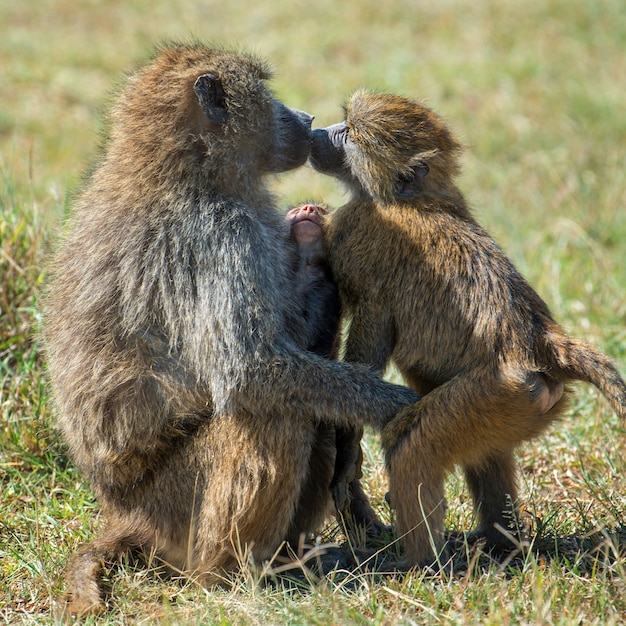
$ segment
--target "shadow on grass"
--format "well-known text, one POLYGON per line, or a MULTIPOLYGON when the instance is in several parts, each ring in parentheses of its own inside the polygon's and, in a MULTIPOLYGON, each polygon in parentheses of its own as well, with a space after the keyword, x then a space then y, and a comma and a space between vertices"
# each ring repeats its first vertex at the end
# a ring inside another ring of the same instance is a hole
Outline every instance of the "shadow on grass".
MULTIPOLYGON (((511 578, 521 574, 530 567, 542 567, 555 563, 565 572, 572 572, 579 576, 626 577, 626 526, 614 529, 558 536, 546 534, 538 535, 507 551, 485 551, 479 542, 470 542, 464 533, 449 533, 446 557, 437 568, 407 570, 399 565, 401 555, 397 551, 397 544, 389 544, 380 549, 348 547, 344 544, 324 544, 301 546, 301 552, 296 554, 287 547, 282 550, 272 563, 257 567, 243 566, 239 573, 224 578, 224 589, 248 591, 253 586, 306 595, 315 590, 353 590, 365 585, 385 584, 391 580, 408 581, 409 576, 418 582, 429 580, 436 582, 462 578, 472 580, 489 573, 511 578)), ((200 581, 173 571, 153 556, 131 553, 117 563, 106 568, 99 582, 103 597, 102 609, 109 610, 116 604, 112 601, 113 578, 123 571, 133 571, 147 569, 146 576, 183 589, 188 586, 201 586, 200 581)), ((60 600, 57 616, 66 614, 65 598, 60 600)), ((174 590, 169 602, 175 604, 177 594, 174 590)))
POLYGON ((626 527, 619 527, 612 530, 604 529, 586 533, 575 533, 566 535, 546 534, 537 535, 515 546, 510 550, 485 550, 479 542, 470 544, 462 533, 450 538, 449 544, 453 555, 447 564, 454 574, 472 572, 480 573, 495 567, 504 572, 513 574, 523 568, 530 562, 541 564, 556 563, 565 570, 574 572, 579 575, 592 574, 600 568, 607 570, 617 565, 616 572, 623 576, 626 564, 626 527))
POLYGON ((322 550, 311 559, 304 558, 291 566, 267 571, 263 584, 280 585, 305 591, 307 587, 321 581, 348 587, 359 584, 365 577, 372 581, 404 577, 410 572, 427 577, 457 578, 462 577, 474 578, 494 571, 503 575, 513 577, 531 565, 540 566, 556 563, 563 571, 570 571, 579 576, 593 576, 602 571, 605 575, 623 577, 626 573, 626 527, 619 527, 613 530, 604 529, 588 533, 577 533, 566 535, 542 534, 512 546, 510 550, 486 550, 479 541, 471 542, 465 533, 449 533, 446 558, 441 560, 440 566, 423 569, 408 570, 399 565, 400 555, 393 549, 370 550, 331 546, 321 546, 322 550))

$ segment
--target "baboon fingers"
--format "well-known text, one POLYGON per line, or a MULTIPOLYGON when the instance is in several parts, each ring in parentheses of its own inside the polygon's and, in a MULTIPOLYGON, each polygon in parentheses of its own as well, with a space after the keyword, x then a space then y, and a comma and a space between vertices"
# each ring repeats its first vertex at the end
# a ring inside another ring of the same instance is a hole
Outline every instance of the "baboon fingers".
POLYGON ((340 480, 331 487, 332 493, 335 508, 339 511, 343 511, 349 503, 349 484, 347 480, 340 480))

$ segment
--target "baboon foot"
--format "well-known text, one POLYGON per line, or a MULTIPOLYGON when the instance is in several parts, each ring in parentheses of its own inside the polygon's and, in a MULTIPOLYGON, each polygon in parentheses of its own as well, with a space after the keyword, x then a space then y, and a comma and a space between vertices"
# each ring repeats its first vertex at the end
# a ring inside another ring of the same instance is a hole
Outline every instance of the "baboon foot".
MULTIPOLYGON (((351 549, 334 546, 323 546, 312 555, 304 555, 301 560, 294 560, 282 566, 278 578, 310 584, 311 573, 314 577, 323 578, 333 573, 348 572, 353 572, 361 568, 365 569, 366 565, 376 554, 375 550, 359 549, 351 549)), ((269 584, 272 580, 268 579, 269 584)))
POLYGON ((359 568, 362 562, 373 556, 374 551, 364 549, 328 548, 312 562, 306 564, 316 568, 318 575, 326 575, 335 570, 342 570, 353 571, 359 568))
MULTIPOLYGON (((451 540, 445 543, 443 547, 439 549, 437 556, 432 555, 428 557, 412 558, 407 554, 402 558, 398 560, 389 560, 384 563, 384 571, 394 573, 422 572, 429 576, 450 575, 453 571, 453 560, 458 542, 451 540)), ((380 567, 377 571, 383 571, 380 567)))
POLYGON ((515 528, 498 525, 492 525, 488 527, 482 527, 470 532, 467 536, 467 542, 471 545, 479 545, 483 551, 496 555, 504 555, 521 549, 523 545, 527 542, 527 535, 524 528, 521 526, 515 528))
POLYGON ((392 534, 393 532, 393 526, 385 524, 377 518, 369 521, 365 529, 367 538, 374 540, 379 539, 392 534))
POLYGON ((372 508, 367 499, 363 500, 355 497, 349 504, 345 511, 341 513, 349 536, 357 538, 363 536, 367 539, 378 539, 392 533, 392 527, 383 523, 372 508))
POLYGON ((362 520, 356 520, 348 515, 342 515, 341 520, 346 534, 353 546, 359 546, 365 544, 369 545, 371 543, 376 546, 381 547, 386 544, 393 534, 393 529, 391 525, 385 525, 377 516, 366 521, 362 520))

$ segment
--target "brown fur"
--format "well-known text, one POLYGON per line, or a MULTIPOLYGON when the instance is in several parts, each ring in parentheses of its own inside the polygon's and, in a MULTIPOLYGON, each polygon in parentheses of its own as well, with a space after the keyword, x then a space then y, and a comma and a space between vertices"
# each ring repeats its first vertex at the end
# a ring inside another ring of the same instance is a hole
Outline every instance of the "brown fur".
POLYGON ((163 48, 150 63, 129 78, 110 114, 110 131, 103 156, 74 205, 61 247, 53 260, 44 311, 44 327, 51 383, 58 413, 58 425, 75 462, 89 480, 103 508, 108 523, 100 537, 82 547, 67 569, 67 581, 72 613, 104 609, 97 578, 103 564, 134 548, 152 551, 178 569, 197 573, 210 585, 238 565, 238 552, 250 551, 257 564, 271 557, 285 539, 294 541, 320 524, 330 505, 331 462, 325 476, 316 472, 321 423, 357 429, 367 422, 380 429, 402 407, 416 400, 415 392, 377 380, 367 369, 327 360, 304 351, 305 324, 293 294, 292 249, 286 237, 284 222, 266 185, 266 175, 302 165, 310 148, 310 116, 289 109, 274 99, 266 83, 268 66, 251 55, 193 44, 163 48))
POLYGON ((476 535, 497 546, 506 541, 496 526, 518 533, 516 472, 513 450, 517 445, 542 433, 564 410, 563 384, 577 379, 595 384, 622 418, 626 417, 626 387, 610 360, 589 346, 573 339, 554 321, 545 303, 522 277, 484 229, 475 221, 454 181, 461 147, 435 112, 408 98, 361 91, 353 95, 347 106, 345 123, 314 131, 310 161, 317 170, 338 176, 354 192, 350 202, 331 213, 327 229, 330 265, 339 284, 342 304, 351 320, 345 359, 370 364, 380 371, 392 360, 412 387, 425 396, 419 403, 406 409, 382 431, 390 479, 391 498, 409 565, 431 563, 443 547, 444 483, 445 474, 459 463, 464 470, 480 523, 476 535))

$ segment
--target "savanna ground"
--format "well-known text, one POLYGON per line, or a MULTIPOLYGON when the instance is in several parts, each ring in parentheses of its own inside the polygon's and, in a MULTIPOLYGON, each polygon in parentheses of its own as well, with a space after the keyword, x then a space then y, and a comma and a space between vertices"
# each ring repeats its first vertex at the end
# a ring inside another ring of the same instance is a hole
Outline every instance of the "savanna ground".
MULTIPOLYGON (((600 346, 626 373, 626 88, 626 13, 621 0, 439 0, 277 2, 193 0, 0 0, 0 379, 0 619, 12 623, 55 623, 63 620, 60 571, 77 545, 92 536, 98 522, 98 506, 55 433, 37 328, 37 299, 45 280, 44 263, 80 178, 98 149, 99 113, 121 72, 145 58, 155 40, 191 38, 241 45, 268 57, 276 69, 275 90, 289 105, 313 112, 320 127, 340 120, 342 102, 355 87, 366 86, 419 97, 438 110, 468 146, 461 183, 477 214, 571 332, 600 346)), ((519 452, 524 512, 535 546, 510 562, 471 559, 451 577, 430 577, 422 573, 378 581, 364 575, 311 585, 303 592, 257 586, 253 573, 244 573, 231 590, 205 591, 188 582, 160 578, 153 569, 126 563, 111 574, 111 612, 91 623, 320 624, 626 624, 626 523, 625 430, 593 388, 578 384, 571 408, 560 426, 519 452)), ((305 168, 275 183, 285 205, 307 198, 342 201, 337 185, 305 168)), ((383 519, 390 520, 381 456, 374 436, 366 439, 366 486, 383 519)), ((454 475, 449 482, 449 528, 469 529, 473 517, 462 480, 454 475)), ((332 541, 337 529, 330 523, 321 536, 332 541)))

